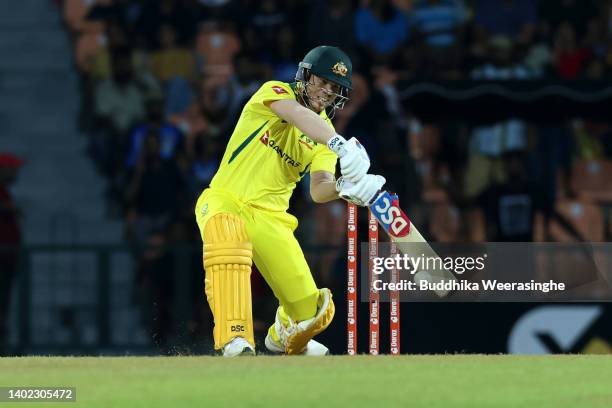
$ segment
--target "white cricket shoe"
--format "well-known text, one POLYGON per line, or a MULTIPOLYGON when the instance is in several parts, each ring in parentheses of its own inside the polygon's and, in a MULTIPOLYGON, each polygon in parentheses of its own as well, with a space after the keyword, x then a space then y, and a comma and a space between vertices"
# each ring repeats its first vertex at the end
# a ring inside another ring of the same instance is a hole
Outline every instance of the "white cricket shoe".
POLYGON ((254 349, 248 341, 242 337, 235 337, 228 343, 223 347, 223 356, 226 357, 249 356, 255 356, 256 354, 254 349))
MULTIPOLYGON (((307 344, 306 348, 301 355, 308 356, 322 356, 329 355, 329 350, 327 347, 311 338, 307 344)), ((283 346, 275 341, 270 334, 267 334, 265 340, 265 345, 267 349, 271 352, 278 354, 284 354, 285 350, 283 346)))

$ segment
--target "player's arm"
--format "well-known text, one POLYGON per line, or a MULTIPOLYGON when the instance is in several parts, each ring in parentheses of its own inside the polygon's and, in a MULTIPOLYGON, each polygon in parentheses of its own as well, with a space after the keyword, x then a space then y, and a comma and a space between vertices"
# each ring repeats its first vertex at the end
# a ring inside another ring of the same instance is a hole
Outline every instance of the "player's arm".
POLYGON ((335 133, 334 129, 321 117, 311 110, 304 107, 294 100, 288 99, 281 99, 268 102, 264 102, 274 113, 284 120, 298 128, 300 131, 318 143, 326 144, 328 148, 337 154, 340 159, 340 167, 343 176, 352 181, 356 182, 364 176, 369 168, 370 164, 369 158, 365 150, 357 140, 353 138, 348 141, 341 136, 335 133))
POLYGON ((294 100, 283 99, 269 102, 269 108, 277 115, 289 123, 295 126, 310 138, 318 143, 327 144, 336 134, 332 127, 327 124, 324 119, 311 110, 304 107, 294 100))
POLYGON ((316 171, 310 174, 310 194, 313 201, 317 203, 325 203, 339 198, 339 195, 336 189, 336 181, 334 176, 332 173, 325 171, 316 171))

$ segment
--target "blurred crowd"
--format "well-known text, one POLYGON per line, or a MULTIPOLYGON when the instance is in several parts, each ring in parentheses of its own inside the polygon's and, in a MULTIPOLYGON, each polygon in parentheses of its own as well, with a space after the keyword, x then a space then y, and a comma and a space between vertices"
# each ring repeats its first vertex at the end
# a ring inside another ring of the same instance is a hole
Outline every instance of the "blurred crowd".
POLYGON ((17 181, 19 170, 23 163, 21 159, 12 154, 0 152, 0 356, 3 356, 7 348, 9 309, 12 297, 11 289, 17 275, 18 271, 19 248, 21 244, 21 231, 19 225, 20 211, 11 194, 9 188, 17 181))
MULTIPOLYGON (((293 81, 299 59, 312 47, 323 44, 339 46, 354 60, 353 88, 348 105, 333 120, 339 134, 360 139, 373 157, 374 170, 386 176, 389 188, 399 193, 403 206, 434 241, 603 240, 610 233, 593 225, 604 225, 599 200, 576 201, 586 176, 596 188, 612 170, 606 160, 612 159, 612 129, 608 125, 577 120, 546 126, 516 119, 476 126, 458 122, 422 123, 400 104, 397 85, 402 80, 502 79, 606 79, 612 77, 612 1, 580 0, 140 0, 62 0, 64 20, 74 42, 74 60, 81 77, 82 103, 80 125, 90 138, 90 154, 100 172, 108 179, 109 216, 126 219, 126 234, 138 262, 140 287, 167 288, 168 252, 159 249, 162 244, 200 242, 191 211, 197 196, 210 182, 243 104, 265 80, 293 81), (592 168, 591 160, 598 160, 598 169, 592 168)), ((307 182, 298 187, 290 210, 302 220, 299 235, 320 285, 334 287, 344 276, 333 272, 341 266, 341 252, 317 250, 321 247, 341 247, 345 237, 344 205, 340 202, 319 206, 309 205, 307 182)), ((194 276, 197 304, 202 305, 200 255, 194 258, 194 276)), ((169 293, 158 288, 153 301, 162 308, 171 301, 169 293)), ((169 325, 170 315, 156 319, 157 331, 163 333, 169 325)), ((255 292, 266 287, 255 282, 255 292)))

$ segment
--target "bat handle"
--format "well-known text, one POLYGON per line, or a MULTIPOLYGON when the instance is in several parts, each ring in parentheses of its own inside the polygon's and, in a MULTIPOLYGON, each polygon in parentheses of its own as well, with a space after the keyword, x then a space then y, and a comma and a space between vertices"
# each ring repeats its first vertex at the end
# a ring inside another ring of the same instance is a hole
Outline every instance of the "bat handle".
POLYGON ((385 193, 385 190, 380 189, 367 204, 368 208, 369 207, 375 203, 379 198, 381 195, 385 193))

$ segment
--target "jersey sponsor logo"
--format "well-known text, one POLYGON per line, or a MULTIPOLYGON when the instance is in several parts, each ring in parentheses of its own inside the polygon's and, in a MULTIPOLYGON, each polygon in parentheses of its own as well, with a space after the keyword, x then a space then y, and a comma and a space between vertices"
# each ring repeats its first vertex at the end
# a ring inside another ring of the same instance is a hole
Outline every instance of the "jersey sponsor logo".
POLYGON ((263 144, 267 146, 269 143, 269 131, 267 131, 261 136, 260 140, 263 144))
POLYGON ((399 206, 399 201, 397 195, 392 195, 385 190, 370 207, 371 211, 389 234, 393 237, 405 237, 410 231, 410 221, 399 206))
POLYGON ((269 141, 266 145, 274 150, 278 155, 281 159, 283 161, 287 164, 293 167, 300 167, 302 163, 297 161, 288 154, 279 146, 275 140, 268 137, 267 141, 269 141))
POLYGON ((279 86, 273 86, 271 87, 274 92, 279 95, 284 94, 288 94, 288 92, 283 88, 279 86))

